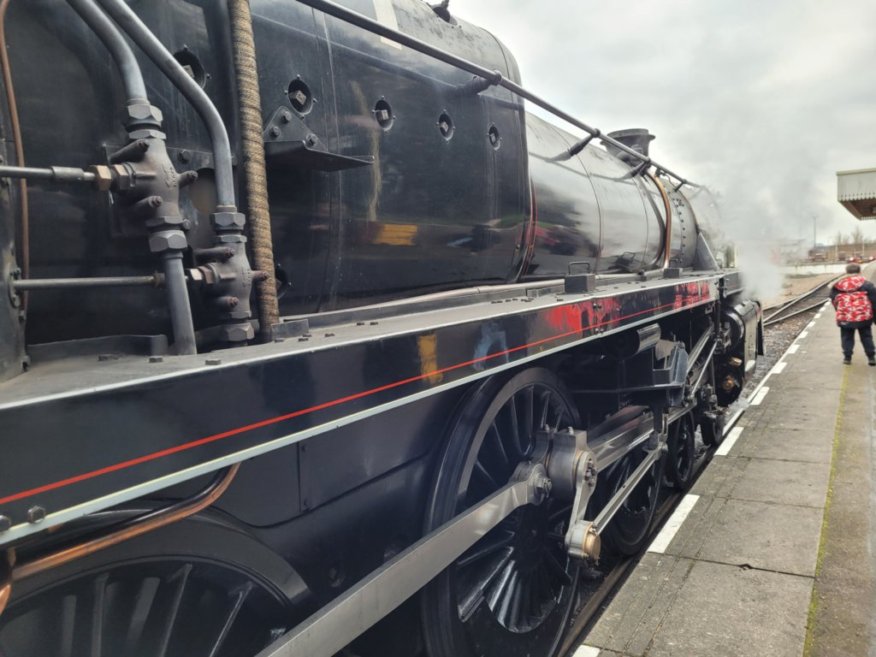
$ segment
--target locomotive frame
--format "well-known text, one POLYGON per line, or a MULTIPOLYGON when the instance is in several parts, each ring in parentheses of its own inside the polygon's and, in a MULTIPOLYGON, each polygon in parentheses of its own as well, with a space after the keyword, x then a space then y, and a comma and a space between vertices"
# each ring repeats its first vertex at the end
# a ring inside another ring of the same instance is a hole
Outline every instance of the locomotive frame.
MULTIPOLYGON (((690 421, 702 426, 705 440, 720 441, 722 408, 734 398, 761 348, 759 306, 745 299, 739 272, 719 269, 702 234, 689 267, 673 266, 669 259, 670 198, 666 195, 664 259, 659 269, 626 274, 571 273, 563 278, 467 288, 356 308, 284 318, 272 327, 271 342, 170 356, 161 340, 125 337, 34 347, 55 361, 3 385, 0 406, 5 456, 0 485, 0 547, 10 548, 0 608, 15 594, 19 581, 37 580, 96 552, 214 506, 236 520, 245 507, 249 532, 266 545, 284 545, 288 554, 309 552, 287 536, 290 508, 299 516, 341 505, 336 491, 361 493, 358 508, 375 507, 380 488, 428 489, 428 480, 441 481, 449 412, 457 421, 475 408, 478 394, 499 398, 502 388, 529 373, 593 365, 587 376, 563 374, 563 384, 593 403, 590 420, 560 413, 564 426, 542 427, 510 480, 460 514, 429 511, 427 526, 381 543, 382 553, 348 563, 345 577, 299 572, 289 559, 267 591, 279 588, 295 612, 316 611, 309 620, 277 637, 258 655, 332 655, 379 622, 520 508, 543 506, 552 493, 572 506, 565 547, 576 559, 598 559, 599 537, 645 476, 660 478, 671 426, 690 421), (393 436, 401 446, 382 447, 380 436, 431 422, 444 426, 431 435, 393 436), (268 471, 287 512, 258 509, 269 492, 255 482, 268 471), (598 469, 615 478, 613 491, 589 508, 598 469), (355 463, 315 472, 339 448, 355 463), (645 455, 620 474, 611 468, 634 453, 645 455), (235 475, 247 481, 222 497, 235 475), (309 438, 327 436, 311 456, 309 438), (276 475, 284 470, 297 474, 292 485, 276 475), (609 357, 612 367, 594 366, 609 357)), ((628 159, 632 179, 656 169, 654 180, 675 178, 674 195, 688 182, 639 151, 571 117, 505 77, 325 0, 298 0, 304 4, 475 75, 470 93, 500 85, 589 134, 567 151, 571 158, 598 137, 628 159)), ((419 520, 423 500, 383 505, 419 520)), ((512 634, 525 634, 522 619, 512 615, 499 622, 512 634)), ((456 639, 431 636, 429 644, 450 655, 456 639)), ((336 532, 323 529, 317 543, 331 541, 336 532)), ((537 644, 553 651, 557 645, 550 636, 537 644)), ((343 526, 351 511, 338 511, 343 526)))

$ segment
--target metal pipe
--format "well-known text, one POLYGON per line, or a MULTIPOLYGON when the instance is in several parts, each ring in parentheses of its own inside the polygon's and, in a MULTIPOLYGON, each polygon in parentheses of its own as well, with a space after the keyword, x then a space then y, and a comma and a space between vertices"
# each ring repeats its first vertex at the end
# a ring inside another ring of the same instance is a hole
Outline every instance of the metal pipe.
MULTIPOLYGON (((25 163, 20 123, 5 35, 5 19, 10 0, 0 0, 0 64, 9 115, 11 132, 17 165, 23 167, 25 163)), ((19 182, 19 190, 20 216, 18 240, 19 244, 18 255, 21 265, 22 272, 25 277, 29 276, 30 270, 30 244, 29 205, 27 191, 27 180, 22 178, 19 182)), ((27 295, 22 297, 22 310, 27 311, 27 295)))
POLYGON ((11 596, 12 590, 12 565, 14 561, 14 551, 11 549, 0 555, 0 614, 1 616, 11 596))
MULTIPOLYGON (((327 0, 296 0, 301 3, 377 35, 384 37, 438 60, 483 78, 495 86, 500 86, 531 102, 559 118, 593 136, 598 136, 604 143, 608 143, 640 161, 645 161, 647 157, 581 121, 515 83, 505 78, 499 71, 491 70, 385 26, 359 13, 347 9, 327 0)), ((679 181, 679 187, 690 183, 664 166, 652 163, 670 176, 679 181)), ((117 2, 120 0, 100 0, 104 2, 117 2)))
POLYGON ((166 251, 163 256, 164 262, 164 275, 166 280, 172 283, 167 285, 167 296, 174 339, 173 348, 178 355, 193 354, 197 353, 197 349, 192 312, 189 301, 186 277, 182 259, 182 253, 178 251, 166 251))
POLYGON ((69 167, 57 167, 41 168, 17 166, 0 166, 0 177, 53 182, 76 182, 91 183, 97 178, 95 174, 79 168, 69 167))
POLYGON ((55 568, 184 519, 210 506, 225 492, 239 470, 239 462, 220 472, 207 487, 194 496, 162 508, 151 511, 123 523, 108 533, 22 564, 13 566, 11 581, 17 582, 50 569, 55 568))
POLYGON ((82 19, 99 38, 110 53, 112 58, 119 70, 125 90, 128 102, 148 102, 148 98, 145 84, 140 67, 132 50, 118 29, 96 4, 93 0, 67 0, 68 4, 77 12, 82 19))
POLYGON ((136 43, 193 106, 207 127, 211 140, 214 159, 216 188, 218 204, 223 211, 236 211, 232 158, 229 137, 221 116, 211 100, 160 41, 123 0, 98 0, 103 8, 126 34, 136 43))
POLYGON ((12 285, 16 291, 28 291, 52 289, 70 289, 93 288, 120 287, 147 286, 158 287, 164 285, 164 275, 159 274, 144 276, 126 276, 82 278, 33 279, 13 280, 12 285))
MULTIPOLYGON (((150 105, 142 72, 134 54, 118 27, 93 0, 67 0, 70 5, 104 44, 119 70, 125 89, 128 107, 140 104, 150 105)), ((178 354, 193 354, 197 352, 192 313, 188 297, 187 283, 181 261, 181 254, 176 251, 167 251, 163 257, 164 279, 166 283, 168 303, 175 349, 178 354)), ((155 114, 144 121, 134 118, 126 125, 129 131, 145 125, 160 128, 160 114, 156 109, 155 114)), ((83 171, 83 180, 95 180, 95 174, 83 171)), ((51 169, 56 180, 59 167, 51 169)), ((72 169, 66 175, 74 176, 72 169)), ((71 283, 68 287, 80 287, 71 283)))
POLYGON ((650 172, 646 172, 647 177, 655 184, 663 200, 665 213, 665 224, 662 268, 665 269, 669 267, 671 259, 672 218, 671 203, 667 192, 664 186, 657 176, 650 172))

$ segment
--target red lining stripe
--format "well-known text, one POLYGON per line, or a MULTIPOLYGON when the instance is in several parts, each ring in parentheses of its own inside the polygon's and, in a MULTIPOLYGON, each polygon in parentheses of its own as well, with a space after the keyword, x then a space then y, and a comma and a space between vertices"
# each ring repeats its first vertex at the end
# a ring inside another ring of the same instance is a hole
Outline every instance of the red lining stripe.
MULTIPOLYGON (((195 440, 71 477, 0 498, 0 505, 19 500, 156 460, 257 429, 276 424, 298 417, 337 406, 349 402, 475 364, 555 341, 609 324, 633 318, 637 316, 675 306, 674 302, 613 319, 607 320, 497 352, 380 386, 316 405, 195 440)), ((696 304, 692 303, 681 307, 686 308, 696 304)), ((701 293, 696 301, 703 301, 701 293)), ((568 305, 581 307, 582 303, 568 305)))

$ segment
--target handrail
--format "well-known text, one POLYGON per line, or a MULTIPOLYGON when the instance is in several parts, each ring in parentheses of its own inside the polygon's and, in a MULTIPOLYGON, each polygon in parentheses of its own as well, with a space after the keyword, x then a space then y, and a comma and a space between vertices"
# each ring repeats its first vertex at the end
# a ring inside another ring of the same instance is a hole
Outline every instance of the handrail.
POLYGON ((297 0, 298 2, 379 36, 383 37, 479 77, 491 86, 498 86, 506 89, 557 117, 587 133, 591 137, 573 146, 578 153, 595 137, 640 161, 645 166, 653 166, 659 171, 674 179, 679 183, 676 190, 682 186, 694 184, 667 168, 652 161, 646 156, 577 119, 514 82, 505 78, 499 70, 492 70, 438 48, 418 39, 387 27, 372 19, 327 0, 297 0))

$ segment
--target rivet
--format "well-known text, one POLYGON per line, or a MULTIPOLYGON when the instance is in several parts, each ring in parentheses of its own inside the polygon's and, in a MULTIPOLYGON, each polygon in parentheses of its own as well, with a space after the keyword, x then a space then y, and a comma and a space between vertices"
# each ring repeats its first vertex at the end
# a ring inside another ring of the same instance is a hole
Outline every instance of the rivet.
POLYGON ((30 523, 35 524, 43 521, 46 515, 46 512, 44 508, 40 506, 34 506, 27 510, 27 521, 30 523))
POLYGON ((11 527, 11 520, 8 516, 0 515, 0 532, 8 531, 11 527))

